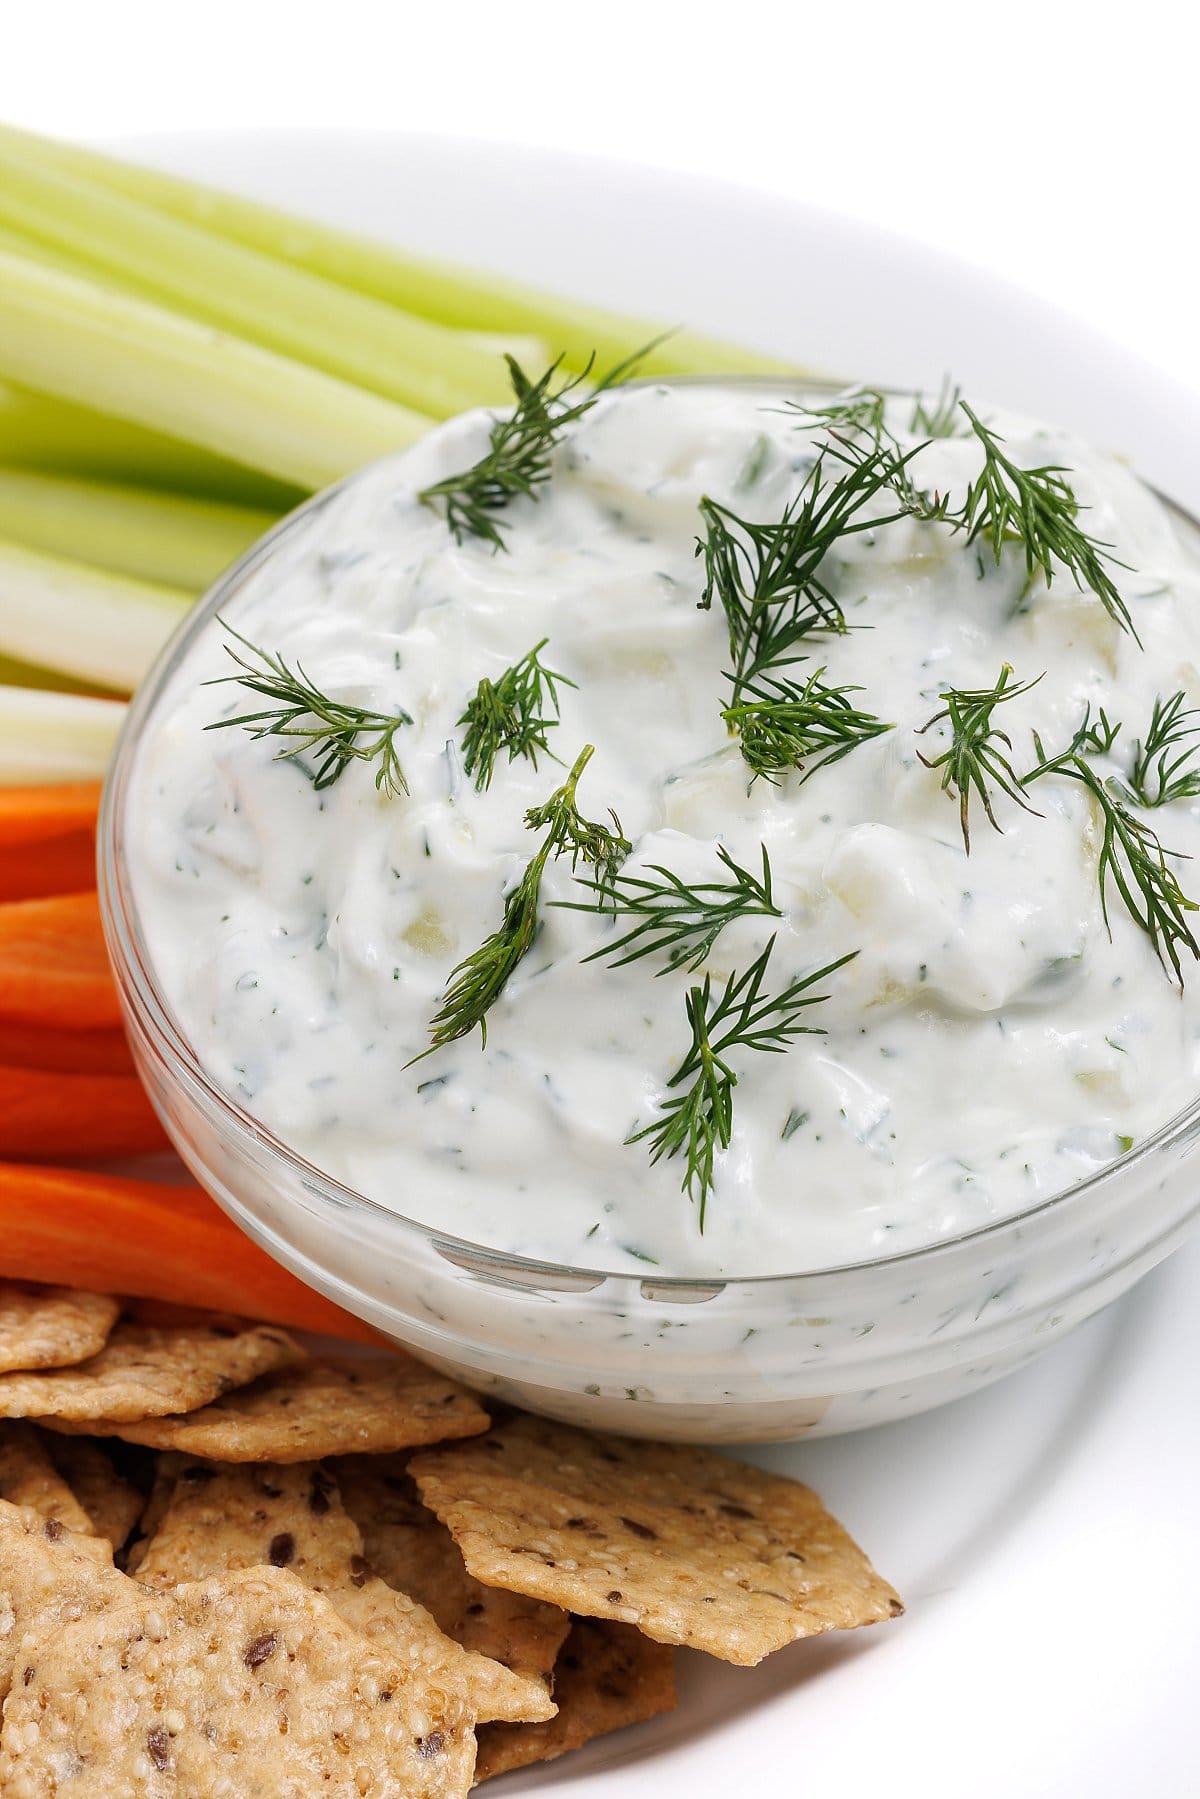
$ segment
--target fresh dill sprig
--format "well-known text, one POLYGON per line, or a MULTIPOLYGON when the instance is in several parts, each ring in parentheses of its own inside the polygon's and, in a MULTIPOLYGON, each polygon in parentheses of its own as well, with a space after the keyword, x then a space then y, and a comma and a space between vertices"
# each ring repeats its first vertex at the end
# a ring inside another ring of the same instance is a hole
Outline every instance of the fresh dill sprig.
POLYGON ((822 405, 814 405, 793 401, 787 402, 786 411, 798 413, 803 417, 838 433, 867 434, 878 442, 888 433, 886 423, 887 397, 877 389, 863 386, 853 389, 822 405))
MULTIPOLYGON (((840 435, 867 435, 879 444, 886 436, 895 444, 899 440, 887 424, 888 396, 878 389, 864 386, 852 389, 823 405, 812 405, 801 402, 788 402, 786 410, 795 412, 840 435)), ((934 400, 915 394, 908 428, 909 434, 927 439, 955 437, 964 434, 959 411, 961 390, 946 378, 934 400)))
POLYGON ((457 723, 467 727, 462 740, 462 756, 464 772, 475 777, 476 790, 482 792, 490 786, 497 757, 506 750, 510 762, 525 755, 536 769, 538 752, 552 756, 545 734, 559 723, 558 685, 576 687, 569 678, 544 666, 538 658, 548 641, 545 637, 519 661, 506 669, 496 682, 482 678, 457 723))
POLYGON ((936 400, 927 403, 920 395, 915 398, 909 426, 910 432, 928 439, 941 439, 952 438, 963 434, 960 422, 961 390, 951 384, 948 377, 944 380, 936 400))
POLYGON ((574 869, 580 858, 598 869, 604 881, 610 882, 631 848, 612 812, 614 830, 582 816, 576 804, 576 787, 595 750, 589 743, 580 753, 563 784, 542 804, 526 811, 525 822, 530 829, 546 829, 546 835, 514 888, 504 898, 501 925, 451 971, 440 1006, 431 1023, 432 1043, 417 1059, 479 1027, 484 1045, 487 1037, 486 1015, 502 992, 510 976, 531 947, 538 929, 541 880, 550 859, 570 852, 574 869))
POLYGON ((1154 701, 1150 724, 1144 739, 1135 740, 1129 784, 1135 799, 1145 807, 1154 808, 1179 799, 1200 797, 1200 767, 1195 764, 1200 751, 1200 709, 1186 707, 1186 694, 1181 690, 1165 701, 1158 695, 1154 701))
POLYGON ((708 1199, 713 1187, 715 1154, 730 1145, 733 1122, 733 1094, 739 1078, 727 1059, 735 1049, 781 1054, 799 1034, 822 1034, 824 1028, 799 1022, 805 1009, 829 997, 811 989, 853 959, 854 952, 793 981, 779 994, 763 993, 767 970, 776 939, 772 937, 765 949, 744 973, 731 973, 714 1001, 711 977, 689 989, 685 1008, 693 1039, 679 1065, 666 1083, 669 1090, 686 1088, 663 1102, 659 1118, 625 1138, 629 1145, 649 1138, 652 1163, 684 1154, 687 1163, 680 1187, 699 1208, 699 1228, 703 1232, 708 1199))
POLYGON ((552 473, 552 453, 565 430, 591 410, 606 390, 624 380, 661 339, 656 339, 605 374, 573 401, 569 397, 585 386, 594 363, 593 355, 582 372, 555 383, 563 358, 557 358, 535 383, 512 356, 505 355, 515 401, 512 411, 495 419, 490 429, 488 451, 474 464, 420 491, 417 498, 425 505, 444 500, 446 524, 460 545, 468 535, 483 539, 498 550, 507 548, 502 527, 494 516, 519 495, 535 499, 552 473))
POLYGON ((1080 751, 1100 755, 1111 754, 1117 738, 1123 727, 1121 723, 1111 721, 1103 707, 1098 707, 1094 723, 1091 718, 1091 710, 1089 705, 1075 742, 1080 751))
POLYGON ((1111 546, 1092 537, 1078 524, 1079 502, 1065 477, 1072 471, 1056 464, 1023 470, 1000 448, 1004 440, 983 423, 965 401, 958 402, 984 452, 984 466, 969 488, 961 510, 947 516, 954 528, 965 530, 968 544, 985 535, 999 565, 1004 544, 1011 541, 1023 547, 1027 576, 1030 580, 1039 569, 1049 587, 1059 564, 1071 574, 1078 589, 1093 591, 1116 622, 1140 642, 1125 602, 1104 565, 1123 566, 1110 554, 1111 546))
POLYGON ((1021 782, 1010 762, 1013 747, 1009 735, 993 723, 994 708, 1032 689, 1043 677, 1009 686, 1014 670, 1005 662, 995 685, 989 690, 946 689, 941 696, 945 703, 916 734, 920 736, 946 719, 951 725, 951 743, 941 755, 928 759, 918 750, 918 757, 929 770, 942 769, 941 790, 958 794, 960 825, 966 854, 970 854, 969 803, 972 792, 977 793, 989 822, 996 831, 1002 830, 994 815, 990 783, 1001 789, 1028 813, 1035 811, 1021 793, 1021 782))
POLYGON ((1111 745, 1120 729, 1104 720, 1100 731, 1091 722, 1090 707, 1068 747, 1052 756, 1046 755, 1039 737, 1033 734, 1038 763, 1021 780, 1025 788, 1048 775, 1060 775, 1083 784, 1101 812, 1102 836, 1098 860, 1098 880, 1103 918, 1111 936, 1108 902, 1109 883, 1115 887, 1129 915, 1149 938, 1161 966, 1171 969, 1180 987, 1183 983, 1180 948, 1200 959, 1200 946, 1186 914, 1200 910, 1200 905, 1184 893, 1167 859, 1181 860, 1180 853, 1166 850, 1154 831, 1132 813, 1113 779, 1103 780, 1086 760, 1086 752, 1111 745))
POLYGON ((740 866, 724 847, 718 848, 718 859, 731 876, 731 880, 689 883, 663 865, 648 865, 647 876, 618 874, 608 881, 581 880, 597 897, 590 902, 552 902, 568 910, 607 912, 620 922, 634 921, 624 933, 583 960, 609 959, 612 967, 621 967, 647 956, 664 954, 666 959, 656 976, 680 968, 697 971, 708 957, 721 931, 734 920, 752 916, 783 916, 773 899, 771 871, 766 846, 762 845, 762 877, 740 866))
POLYGON ((709 609, 715 597, 721 604, 728 628, 735 704, 745 683, 793 658, 794 645, 818 632, 844 633, 848 627, 841 607, 821 573, 821 566, 832 545, 843 537, 875 529, 905 515, 904 509, 866 517, 861 516, 880 492, 891 489, 897 473, 916 451, 900 456, 882 445, 843 461, 840 472, 827 480, 828 445, 819 455, 800 492, 776 522, 755 524, 707 497, 699 503, 706 534, 697 540, 696 555, 703 558, 705 582, 699 607, 709 609))
POLYGON ((920 488, 909 474, 909 464, 929 446, 927 438, 901 453, 895 448, 890 448, 877 438, 869 449, 854 436, 831 433, 824 447, 824 453, 849 470, 879 456, 884 474, 884 483, 898 504, 898 513, 877 523, 892 523, 894 517, 907 517, 923 523, 944 522, 949 515, 949 497, 920 488))
POLYGON ((222 685, 232 681, 273 704, 262 710, 212 721, 205 729, 245 727, 255 740, 272 737, 295 741, 278 751, 277 759, 295 760, 318 791, 331 787, 354 761, 377 763, 375 786, 393 797, 409 791, 396 750, 395 737, 400 728, 414 722, 403 708, 390 715, 333 698, 315 685, 299 664, 291 669, 283 657, 259 648, 227 624, 223 626, 242 648, 224 646, 242 672, 215 678, 205 685, 222 685), (314 768, 299 759, 309 754, 316 756, 314 768))
POLYGON ((776 782, 789 770, 799 771, 801 783, 819 769, 843 758, 860 744, 894 728, 874 714, 854 706, 846 696, 863 691, 854 685, 833 686, 823 682, 823 666, 801 684, 765 674, 741 684, 740 697, 724 709, 722 717, 739 736, 742 754, 754 777, 776 782))
POLYGON ((573 766, 566 780, 546 801, 527 810, 525 816, 526 827, 534 830, 550 827, 543 849, 557 857, 569 852, 573 871, 581 860, 597 869, 603 881, 610 882, 631 851, 632 845, 624 836, 617 814, 610 809, 611 831, 605 824, 585 818, 576 805, 576 786, 594 751, 594 746, 587 744, 573 766))
POLYGON ((416 1061, 479 1026, 483 1046, 487 1041, 487 1012, 499 998, 509 978, 531 947, 538 929, 540 884, 548 854, 540 851, 527 865, 518 884, 504 897, 501 925, 474 951, 455 966, 447 982, 440 1007, 430 1023, 431 1041, 428 1048, 412 1059, 416 1061))

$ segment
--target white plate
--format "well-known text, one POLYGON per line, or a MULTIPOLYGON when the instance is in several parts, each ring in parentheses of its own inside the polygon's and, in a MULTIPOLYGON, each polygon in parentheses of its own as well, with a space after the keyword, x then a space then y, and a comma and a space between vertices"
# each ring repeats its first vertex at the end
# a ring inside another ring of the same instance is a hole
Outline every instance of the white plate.
MULTIPOLYGON (((761 1460, 814 1483, 908 1600, 908 1617, 888 1628, 798 1645, 748 1672, 682 1654, 680 1710, 496 1789, 586 1799, 660 1799, 666 1785, 691 1799, 802 1794, 849 1799, 1124 1799, 1132 1792, 1175 1799, 1200 1791, 1200 1506, 1200 1245, 1194 1245, 1033 1366, 987 1392, 916 1420, 843 1439, 764 1451, 761 1460)), ((1090 330, 1023 293, 910 244, 781 200, 665 174, 497 147, 377 136, 263 134, 145 141, 138 152, 186 172, 435 252, 755 342, 827 372, 936 386, 948 370, 972 392, 1068 423, 1131 455, 1147 475, 1195 510, 1200 499, 1200 401, 1090 330)))

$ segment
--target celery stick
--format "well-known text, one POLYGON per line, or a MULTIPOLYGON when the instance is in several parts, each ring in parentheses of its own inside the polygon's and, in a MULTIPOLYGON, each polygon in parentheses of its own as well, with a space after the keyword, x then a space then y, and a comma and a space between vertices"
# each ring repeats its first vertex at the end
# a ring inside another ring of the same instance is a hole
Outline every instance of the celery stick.
POLYGON ((170 587, 121 577, 7 542, 0 542, 0 651, 23 662, 76 677, 84 682, 127 693, 132 691, 191 604, 191 596, 170 587))
POLYGON ((0 685, 49 690, 57 692, 79 693, 81 685, 78 679, 34 666, 0 653, 0 685))
POLYGON ((293 509, 305 492, 180 441, 44 394, 36 393, 0 382, 0 461, 19 466, 215 498, 278 514, 293 509))
MULTIPOLYGON (((531 333, 543 340, 573 368, 581 368, 594 350, 600 367, 613 366, 659 335, 663 327, 541 291, 505 278, 422 257, 177 177, 80 148, 4 128, 0 140, 42 157, 47 165, 104 183, 118 191, 318 275, 449 326, 488 332, 531 333)), ((659 345, 643 366, 649 374, 768 374, 794 371, 794 365, 684 328, 659 345)))
POLYGON ((207 588, 223 570, 271 526, 275 517, 269 512, 112 484, 86 481, 0 466, 0 536, 84 563, 198 593, 207 588))
POLYGON ((8 254, 31 258, 47 266, 57 268, 64 273, 88 275, 88 266, 77 257, 73 257, 51 245, 0 225, 0 250, 8 254))
POLYGON ((145 303, 0 252, 0 376, 173 435, 307 489, 325 485, 368 460, 416 440, 430 425, 426 417, 256 346, 145 303))
POLYGON ((104 775, 127 708, 121 701, 0 685, 0 785, 26 785, 96 779, 104 775))
MULTIPOLYGON (((455 331, 456 335, 480 348, 486 349, 499 356, 511 355, 527 371, 541 372, 552 359, 544 339, 528 335, 520 335, 471 330, 455 331)), ((510 388, 508 395, 509 403, 512 397, 510 388)))
POLYGON ((81 176, 55 169, 0 135, 0 224, 49 248, 50 253, 98 270, 121 286, 383 396, 440 418, 480 403, 503 403, 511 393, 502 357, 464 336, 235 242, 81 176))

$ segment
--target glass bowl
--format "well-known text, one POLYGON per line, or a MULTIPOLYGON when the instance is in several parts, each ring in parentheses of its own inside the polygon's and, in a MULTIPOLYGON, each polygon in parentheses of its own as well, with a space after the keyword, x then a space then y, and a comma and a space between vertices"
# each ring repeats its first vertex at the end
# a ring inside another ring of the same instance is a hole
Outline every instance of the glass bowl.
POLYGON ((837 1433, 896 1419, 968 1393, 1024 1363, 1124 1291, 1180 1243, 1200 1215, 1199 1100, 1117 1162, 1025 1212, 916 1251, 838 1267, 741 1279, 671 1278, 542 1263, 457 1238, 405 1215, 405 1195, 387 1208, 336 1182, 277 1138, 210 1080, 163 996, 141 930, 123 847, 132 776, 148 726, 166 704, 175 673, 219 613, 232 613, 242 586, 317 517, 337 487, 301 506, 235 565, 182 625, 132 702, 104 795, 100 824, 100 904, 134 1057, 165 1128, 192 1173, 246 1232, 292 1272, 396 1341, 476 1388, 562 1420, 655 1438, 730 1443, 837 1433))

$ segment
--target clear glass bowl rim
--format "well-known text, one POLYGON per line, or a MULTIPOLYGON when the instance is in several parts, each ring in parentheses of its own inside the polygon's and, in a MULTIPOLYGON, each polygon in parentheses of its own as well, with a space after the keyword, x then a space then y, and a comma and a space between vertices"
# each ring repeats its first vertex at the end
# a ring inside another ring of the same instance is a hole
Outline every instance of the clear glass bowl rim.
MULTIPOLYGON (((784 1273, 675 1275, 547 1261, 456 1236, 351 1189, 296 1152, 213 1083, 199 1061, 158 986, 127 881, 121 852, 123 819, 130 775, 143 734, 164 689, 199 638, 249 575, 269 560, 277 546, 378 463, 372 463, 313 495, 287 514, 230 566, 178 625, 133 695, 114 750, 102 793, 97 839, 100 910, 108 951, 122 991, 131 993, 143 1025, 235 1135, 250 1137, 347 1210, 358 1208, 387 1221, 387 1227, 412 1230, 452 1255, 483 1259, 496 1268, 510 1268, 525 1280, 640 1281, 666 1298, 674 1291, 688 1295, 703 1287, 762 1289, 793 1283, 839 1282, 877 1272, 917 1268, 1002 1241, 1008 1232, 1086 1208, 1114 1183, 1194 1134, 1200 1123, 1200 1095, 1129 1151, 1092 1174, 1032 1205, 969 1230, 888 1255, 784 1273)), ((629 381, 625 386, 745 386, 793 394, 854 392, 870 383, 832 381, 800 373, 796 377, 730 376, 680 376, 629 381)), ((1200 520, 1160 489, 1150 488, 1176 521, 1200 538, 1200 520)), ((914 398, 917 390, 884 388, 877 390, 914 398)))

